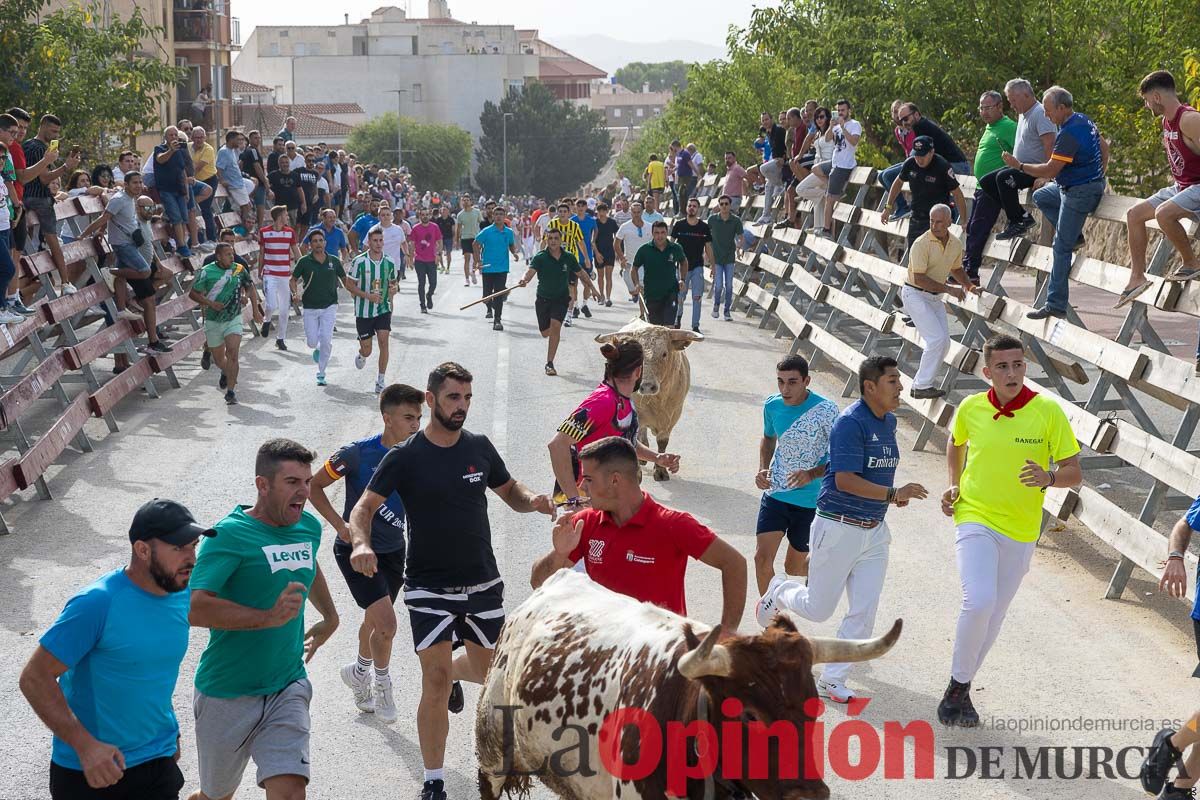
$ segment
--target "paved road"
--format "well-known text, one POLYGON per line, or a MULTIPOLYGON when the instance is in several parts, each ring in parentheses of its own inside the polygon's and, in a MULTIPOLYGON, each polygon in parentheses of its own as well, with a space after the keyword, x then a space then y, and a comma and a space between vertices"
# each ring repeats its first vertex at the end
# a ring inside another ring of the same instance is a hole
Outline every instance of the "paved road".
MULTIPOLYGON (((255 448, 268 436, 289 435, 327 456, 337 445, 378 429, 372 372, 353 370, 350 311, 345 304, 325 389, 314 385, 314 366, 292 327, 293 351, 281 354, 260 340, 247 341, 239 407, 226 408, 215 386, 217 372, 200 373, 193 358, 179 371, 184 387, 153 401, 136 397, 118 410, 123 432, 108 436, 102 425, 88 424, 99 441, 94 453, 68 456, 51 480, 58 499, 46 503, 23 499, 5 514, 17 532, 0 542, 0 800, 45 799, 49 738, 16 691, 16 677, 36 639, 75 588, 127 559, 125 532, 135 507, 153 495, 176 497, 209 522, 253 498, 252 465, 255 448)), ((1047 534, 995 651, 976 683, 977 704, 986 721, 1026 719, 1055 729, 1020 734, 997 729, 936 733, 935 780, 914 780, 910 754, 905 781, 884 780, 882 767, 862 785, 831 777, 835 795, 916 798, 982 797, 1133 798, 1142 795, 1131 780, 1010 780, 1018 757, 1012 747, 1141 745, 1162 717, 1178 717, 1193 706, 1191 628, 1183 605, 1150 596, 1151 585, 1139 574, 1120 603, 1101 600, 1113 559, 1088 534, 1070 528, 1047 534), (948 747, 1005 747, 997 757, 1009 780, 946 780, 948 747), (1105 731, 1056 730, 1062 723, 1105 727, 1105 731)), ((507 309, 505 333, 494 333, 478 308, 458 313, 458 306, 479 294, 444 275, 433 315, 416 315, 413 278, 403 284, 388 378, 420 385, 433 364, 458 359, 475 373, 475 399, 466 427, 490 435, 518 479, 542 488, 552 483, 544 446, 559 421, 599 381, 602 363, 591 337, 627 322, 633 306, 624 301, 567 331, 555 379, 543 376, 544 349, 534 323, 531 288, 517 293, 507 309)), ((763 397, 774 389, 773 365, 783 347, 738 314, 735 324, 702 319, 707 340, 689 348, 695 384, 671 447, 683 455, 683 471, 668 484, 646 484, 660 501, 693 512, 749 556, 758 501, 753 484, 763 397)), ((851 684, 875 697, 864 716, 874 722, 930 720, 947 678, 959 595, 951 528, 931 501, 891 513, 895 541, 880 619, 905 618, 904 637, 890 655, 854 673, 851 684)), ((391 727, 356 712, 335 672, 354 652, 356 612, 326 545, 321 554, 344 624, 310 667, 315 688, 312 798, 413 798, 420 788, 421 768, 413 717, 419 683, 403 614, 393 671, 402 718, 391 727)), ((529 565, 549 547, 546 519, 519 515, 493 501, 491 518, 510 608, 528 594, 529 565)), ((447 766, 449 795, 456 800, 476 797, 470 713, 453 718, 447 766)), ((183 768, 193 790, 196 773, 190 706, 191 679, 206 636, 195 632, 175 700, 183 728, 183 768)), ((717 574, 695 565, 687 578, 690 607, 696 619, 712 622, 720 615, 717 574)), ((905 452, 899 479, 920 480, 940 492, 944 472, 941 454, 905 452)), ((821 372, 813 387, 837 400, 843 378, 821 372)), ((829 636, 836 628, 835 621, 801 628, 829 636)), ((241 797, 260 796, 248 774, 241 797)), ((831 728, 845 716, 831 710, 825 718, 831 728)), ((909 419, 900 430, 911 444, 913 429, 909 419)), ((1070 772, 1076 756, 1068 752, 1064 768, 1070 772)), ((468 686, 468 710, 478 694, 468 686)), ((748 612, 742 629, 756 628, 748 612)))

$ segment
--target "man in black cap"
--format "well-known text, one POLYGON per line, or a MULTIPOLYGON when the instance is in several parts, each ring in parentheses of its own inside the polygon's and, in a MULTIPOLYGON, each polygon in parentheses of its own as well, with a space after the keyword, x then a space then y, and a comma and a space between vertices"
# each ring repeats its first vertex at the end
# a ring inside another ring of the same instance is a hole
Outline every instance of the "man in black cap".
POLYGON ((180 665, 188 647, 188 587, 199 538, 216 532, 198 524, 184 505, 157 497, 138 509, 129 532, 132 554, 128 566, 111 571, 75 594, 40 641, 20 677, 20 688, 35 712, 54 734, 48 791, 52 800, 102 797, 117 800, 176 800, 185 781, 178 767, 179 727, 171 704, 180 665))
POLYGON ((930 228, 929 211, 937 204, 953 205, 960 212, 966 208, 965 199, 950 162, 935 152, 933 139, 927 136, 918 136, 914 141, 911 156, 904 162, 897 179, 892 183, 881 219, 886 224, 889 220, 903 183, 908 182, 911 195, 911 213, 907 234, 907 242, 909 246, 930 228))

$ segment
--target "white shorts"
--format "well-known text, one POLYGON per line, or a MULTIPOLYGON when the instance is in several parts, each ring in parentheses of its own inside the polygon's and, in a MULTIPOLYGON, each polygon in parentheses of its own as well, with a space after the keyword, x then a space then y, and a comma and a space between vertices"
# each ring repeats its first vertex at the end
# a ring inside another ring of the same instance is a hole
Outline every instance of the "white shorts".
POLYGON ((1174 203, 1190 213, 1200 220, 1200 184, 1194 184, 1181 190, 1174 184, 1160 190, 1146 200, 1152 207, 1157 208, 1164 203, 1169 201, 1174 203))
MULTIPOLYGON (((243 206, 249 205, 251 203, 249 191, 245 188, 245 184, 250 182, 243 179, 243 185, 239 186, 235 184, 231 184, 227 189, 227 192, 230 202, 240 209, 243 206)), ((252 183, 250 190, 253 190, 252 183)))

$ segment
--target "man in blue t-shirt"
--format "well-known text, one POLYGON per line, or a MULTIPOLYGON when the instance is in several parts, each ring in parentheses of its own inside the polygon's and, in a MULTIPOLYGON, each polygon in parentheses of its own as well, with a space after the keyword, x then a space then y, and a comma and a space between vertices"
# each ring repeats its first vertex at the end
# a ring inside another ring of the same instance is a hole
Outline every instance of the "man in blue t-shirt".
POLYGON ((189 157, 187 153, 187 140, 174 125, 164 129, 164 141, 154 147, 152 157, 154 164, 155 187, 158 191, 166 219, 172 225, 178 254, 183 257, 191 257, 191 252, 188 246, 189 195, 188 178, 189 157))
MULTIPOLYGON (((872 356, 863 361, 858 371, 861 398, 841 412, 830 431, 829 459, 819 493, 811 532, 812 544, 808 585, 785 577, 774 577, 756 607, 756 618, 765 628, 779 611, 786 609, 813 621, 823 622, 833 614, 844 592, 848 595, 848 609, 837 634, 840 639, 867 639, 872 633, 887 566, 891 534, 884 518, 888 505, 906 506, 911 500, 926 498, 927 490, 915 482, 893 489, 899 459, 894 411, 899 405, 902 388, 896 360, 886 356, 872 356)), ((848 663, 827 663, 817 686, 820 695, 843 705, 856 696, 844 683, 850 667, 848 663)))
MULTIPOLYGON (((596 278, 594 251, 594 241, 598 227, 597 219, 588 212, 587 199, 580 198, 575 201, 575 212, 570 219, 577 223, 583 235, 583 241, 587 256, 586 261, 580 260, 582 268, 594 282, 596 278)), ((583 291, 582 303, 572 308, 572 316, 577 319, 581 311, 586 317, 591 318, 591 313, 587 303, 589 296, 589 290, 585 287, 583 291)), ((577 290, 577 280, 573 277, 570 283, 572 294, 577 290)), ((598 300, 602 300, 596 293, 591 293, 598 300)))
POLYGON ((370 201, 366 210, 356 218, 352 225, 350 246, 353 256, 366 249, 367 236, 370 230, 379 224, 379 219, 374 212, 378 209, 378 204, 374 201, 370 201))
POLYGON ((783 537, 787 537, 789 545, 785 558, 785 575, 807 577, 810 528, 816 512, 817 497, 828 460, 830 432, 839 412, 835 404, 809 390, 809 364, 801 355, 790 355, 776 366, 778 393, 766 399, 763 410, 764 427, 756 485, 764 490, 757 519, 755 565, 759 594, 765 593, 774 574, 774 560, 783 537))
POLYGON ((20 688, 35 712, 53 733, 49 788, 51 800, 99 796, 142 800, 176 800, 185 780, 179 768, 179 726, 171 703, 179 669, 188 646, 189 579, 195 562, 198 539, 216 533, 196 523, 189 510, 176 502, 156 498, 143 505, 135 515, 129 533, 132 553, 128 566, 109 572, 74 595, 40 641, 20 676, 20 688))
POLYGON ((1084 245, 1083 229, 1087 216, 1096 210, 1104 193, 1109 152, 1108 144, 1089 117, 1074 111, 1072 94, 1062 87, 1054 86, 1045 91, 1042 102, 1046 117, 1059 127, 1050 159, 1042 164, 1023 163, 1010 153, 1001 155, 1008 166, 1032 177, 1052 180, 1033 193, 1033 200, 1054 230, 1052 267, 1044 304, 1026 314, 1029 319, 1042 320, 1050 317, 1065 318, 1068 310, 1069 280, 1073 253, 1084 245))
MULTIPOLYGON (((498 205, 491 213, 492 223, 480 231, 473 240, 472 248, 476 263, 481 264, 483 298, 505 289, 510 266, 510 257, 519 258, 516 236, 512 228, 508 226, 508 209, 498 205)), ((503 331, 502 318, 504 295, 485 302, 487 318, 493 319, 493 330, 503 331)))
POLYGON ((357 660, 341 667, 341 678, 353 691, 355 704, 359 710, 373 712, 385 722, 394 722, 396 718, 389 668, 393 641, 397 626, 394 603, 403 586, 406 551, 404 506, 398 494, 394 493, 376 511, 372 520, 371 541, 378 558, 378 569, 370 578, 354 570, 350 563, 349 514, 361 497, 382 458, 393 447, 405 441, 419 429, 425 396, 419 389, 403 384, 393 384, 381 391, 379 405, 383 421, 383 432, 341 447, 313 474, 310 499, 312 506, 338 533, 333 548, 335 560, 357 605, 365 612, 359 631, 357 660), (327 489, 344 477, 346 484, 343 512, 337 513, 326 493, 327 489))

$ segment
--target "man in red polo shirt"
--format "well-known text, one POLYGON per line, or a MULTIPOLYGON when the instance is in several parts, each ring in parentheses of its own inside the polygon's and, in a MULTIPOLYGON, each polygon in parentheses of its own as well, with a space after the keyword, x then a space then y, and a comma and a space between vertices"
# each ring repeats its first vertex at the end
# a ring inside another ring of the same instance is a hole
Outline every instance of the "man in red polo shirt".
POLYGON ((615 435, 596 441, 581 450, 582 487, 590 499, 590 508, 560 518, 553 531, 553 550, 534 564, 530 581, 537 589, 551 574, 582 561, 590 578, 611 590, 686 616, 684 579, 689 556, 721 571, 723 596, 722 629, 727 636, 736 633, 744 609, 747 584, 747 565, 743 556, 689 514, 661 506, 640 488, 641 473, 633 444, 615 435))

